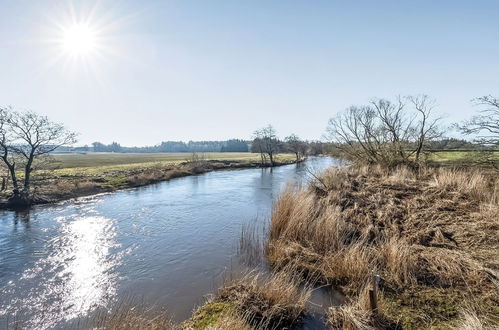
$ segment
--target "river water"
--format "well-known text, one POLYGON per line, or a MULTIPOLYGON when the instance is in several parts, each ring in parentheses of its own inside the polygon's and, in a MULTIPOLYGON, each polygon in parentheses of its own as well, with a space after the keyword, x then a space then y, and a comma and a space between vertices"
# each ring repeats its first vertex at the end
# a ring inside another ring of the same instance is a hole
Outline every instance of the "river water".
POLYGON ((23 320, 29 329, 62 328, 73 319, 83 317, 99 307, 107 307, 124 300, 137 301, 149 305, 163 306, 177 321, 189 317, 193 309, 204 301, 204 296, 215 291, 219 284, 240 264, 237 250, 242 227, 252 222, 262 223, 268 220, 273 202, 287 183, 303 184, 311 178, 309 171, 316 172, 338 163, 335 159, 316 157, 302 163, 273 168, 214 172, 176 179, 149 186, 63 202, 55 205, 38 206, 27 212, 0 211, 0 329, 18 319, 23 320))

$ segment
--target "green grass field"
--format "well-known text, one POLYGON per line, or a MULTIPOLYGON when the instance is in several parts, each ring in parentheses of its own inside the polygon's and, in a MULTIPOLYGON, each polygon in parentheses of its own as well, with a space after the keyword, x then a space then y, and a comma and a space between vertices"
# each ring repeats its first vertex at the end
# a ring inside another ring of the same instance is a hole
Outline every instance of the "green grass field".
MULTIPOLYGON (((53 155, 53 161, 47 170, 39 171, 40 174, 48 175, 54 177, 92 176, 107 175, 114 175, 131 171, 143 170, 153 168, 162 168, 174 166, 187 161, 191 158, 192 154, 188 153, 87 153, 85 154, 57 154, 53 155)), ((256 153, 200 153, 205 160, 213 160, 243 162, 260 162, 260 154, 256 153)), ((277 161, 290 161, 294 159, 294 155, 288 154, 279 154, 276 158, 277 161)))
MULTIPOLYGON (((430 154, 428 160, 434 162, 444 165, 464 165, 468 164, 471 165, 475 163, 479 159, 480 155, 478 152, 464 151, 452 151, 454 152, 446 151, 436 152, 430 154)), ((494 152, 494 158, 499 161, 499 152, 494 152)))
MULTIPOLYGON (((103 166, 122 165, 152 163, 169 163, 174 164, 184 162, 190 159, 191 153, 87 153, 85 154, 58 154, 52 155, 55 161, 53 165, 56 168, 73 168, 94 167, 103 166)), ((205 160, 223 160, 246 161, 258 161, 260 158, 259 154, 253 153, 201 153, 198 155, 203 155, 205 160)))
MULTIPOLYGON (((85 154, 57 154, 53 155, 54 161, 50 164, 49 169, 42 172, 50 172, 54 176, 76 176, 95 175, 132 170, 145 169, 155 167, 162 167, 173 166, 188 161, 191 157, 191 153, 87 153, 85 154)), ((428 160, 437 163, 444 165, 461 165, 471 163, 478 157, 477 153, 471 152, 436 152, 430 154, 428 160)), ((199 153, 207 160, 219 160, 241 162, 260 162, 260 155, 257 153, 213 153, 199 153)), ((278 161, 289 161, 295 157, 290 154, 280 154, 276 157, 278 161)), ((499 151, 495 155, 499 161, 499 151)))

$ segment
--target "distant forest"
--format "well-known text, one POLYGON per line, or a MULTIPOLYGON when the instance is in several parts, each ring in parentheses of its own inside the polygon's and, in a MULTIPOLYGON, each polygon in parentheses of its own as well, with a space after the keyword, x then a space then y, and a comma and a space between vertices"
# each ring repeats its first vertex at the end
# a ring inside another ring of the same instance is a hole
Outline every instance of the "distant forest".
POLYGON ((166 141, 162 142, 158 145, 153 146, 135 147, 125 147, 116 142, 107 145, 99 142, 95 142, 90 145, 72 148, 59 148, 57 152, 105 152, 128 153, 166 153, 199 152, 248 152, 251 141, 247 141, 238 139, 232 139, 224 141, 191 141, 187 142, 179 141, 166 141))
MULTIPOLYGON (((127 153, 179 153, 210 152, 258 152, 253 145, 254 141, 250 140, 234 139, 223 141, 191 141, 187 142, 179 141, 165 141, 156 146, 130 147, 123 146, 116 142, 109 144, 104 144, 100 142, 95 142, 90 145, 75 147, 67 147, 65 146, 57 148, 57 152, 104 152, 127 153)), ((475 143, 461 139, 451 138, 445 138, 439 140, 428 142, 428 149, 432 151, 448 150, 453 151, 475 150, 480 146, 475 143)), ((334 148, 334 144, 317 141, 303 141, 308 147, 308 154, 320 154, 326 152, 330 152, 334 148)), ((285 142, 278 140, 277 148, 278 152, 289 152, 285 142)))

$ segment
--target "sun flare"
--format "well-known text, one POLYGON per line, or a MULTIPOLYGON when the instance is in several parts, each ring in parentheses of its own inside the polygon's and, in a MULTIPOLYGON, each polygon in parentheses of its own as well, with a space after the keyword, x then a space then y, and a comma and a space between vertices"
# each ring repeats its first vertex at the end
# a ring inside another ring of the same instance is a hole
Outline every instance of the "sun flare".
POLYGON ((63 31, 62 46, 64 51, 68 54, 72 56, 86 56, 90 55, 95 51, 97 44, 97 38, 96 33, 89 25, 85 24, 73 24, 63 31))

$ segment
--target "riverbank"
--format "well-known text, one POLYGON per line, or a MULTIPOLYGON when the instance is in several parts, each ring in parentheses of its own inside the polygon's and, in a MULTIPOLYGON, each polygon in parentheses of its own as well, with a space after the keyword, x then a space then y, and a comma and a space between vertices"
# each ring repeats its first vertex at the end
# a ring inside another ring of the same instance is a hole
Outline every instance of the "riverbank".
POLYGON ((310 312, 306 306, 313 287, 328 287, 344 296, 344 301, 339 305, 325 309, 324 326, 333 329, 491 329, 499 326, 499 218, 499 178, 493 172, 454 170, 442 168, 426 168, 416 172, 404 167, 393 170, 372 166, 343 169, 332 168, 319 175, 309 186, 302 189, 291 187, 284 191, 274 205, 265 251, 271 274, 263 275, 252 274, 238 280, 228 281, 209 300, 194 311, 191 318, 179 325, 170 324, 169 329, 263 329, 298 328, 310 312), (373 287, 377 288, 375 310, 371 298, 373 287), (379 275, 379 282, 373 283, 373 275, 379 275))
POLYGON ((327 321, 331 328, 342 329, 392 328, 411 329, 472 329, 499 327, 499 294, 497 290, 499 274, 499 181, 496 175, 475 170, 466 171, 437 168, 429 168, 415 172, 405 168, 393 170, 372 166, 327 170, 305 189, 290 188, 281 195, 274 207, 267 246, 268 261, 274 270, 284 269, 303 275, 304 281, 318 285, 332 286, 346 296, 345 304, 328 309, 327 321), (376 310, 371 302, 370 291, 374 289, 373 275, 381 275, 376 310))
MULTIPOLYGON (((308 302, 313 288, 327 287, 343 296, 343 301, 337 306, 325 308, 324 327, 335 329, 493 329, 499 326, 499 218, 499 179, 494 172, 454 170, 443 168, 430 168, 414 171, 403 167, 393 170, 372 166, 343 169, 332 168, 319 175, 309 186, 302 188, 290 187, 284 191, 274 205, 265 250, 271 273, 264 275, 253 274, 224 283, 206 303, 197 308, 189 319, 180 324, 166 323, 168 313, 159 314, 152 318, 164 322, 156 328, 173 329, 264 329, 299 328, 311 311, 308 302), (373 282, 373 275, 379 275, 379 282, 373 282), (370 297, 375 297, 375 310, 370 297), (370 293, 376 286, 377 294, 370 293)), ((127 319, 118 324, 127 324, 127 319)))
MULTIPOLYGON (((183 155, 183 161, 176 153, 166 160, 164 155, 151 158, 142 158, 147 162, 139 162, 141 155, 128 156, 110 157, 108 161, 106 155, 99 155, 101 159, 91 156, 91 161, 94 161, 95 166, 91 166, 87 157, 79 155, 63 158, 66 156, 58 157, 59 165, 64 167, 34 172, 32 181, 33 191, 33 205, 54 203, 74 198, 144 186, 176 178, 200 174, 215 171, 268 167, 258 162, 258 157, 253 154, 246 155, 228 153, 227 155, 210 155, 206 158, 184 159, 189 155, 183 155), (210 159, 217 156, 222 159, 210 159), (106 165, 101 165, 103 161, 107 161, 106 165), (76 167, 81 164, 85 167, 76 167), (136 158, 136 162, 132 162, 136 158)), ((279 154, 275 166, 281 166, 296 163, 293 155, 279 154)), ((8 208, 7 199, 10 193, 6 190, 0 197, 0 209, 8 208)))

